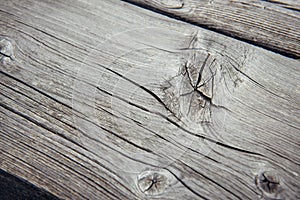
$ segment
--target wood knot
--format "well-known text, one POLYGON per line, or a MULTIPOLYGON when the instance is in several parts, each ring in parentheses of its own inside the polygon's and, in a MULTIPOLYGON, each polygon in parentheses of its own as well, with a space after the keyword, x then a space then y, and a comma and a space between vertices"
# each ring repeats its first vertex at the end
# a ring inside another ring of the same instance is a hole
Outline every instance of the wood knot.
POLYGON ((180 97, 181 112, 184 116, 190 120, 195 123, 210 123, 212 120, 212 107, 221 107, 213 102, 213 100, 217 85, 220 77, 218 71, 219 73, 220 66, 217 62, 216 56, 207 51, 191 51, 185 63, 182 67, 181 71, 182 77, 180 92, 181 98, 180 97))
POLYGON ((3 64, 12 60, 14 60, 13 46, 11 42, 8 39, 0 37, 0 59, 3 64))
POLYGON ((163 171, 155 170, 148 170, 150 171, 145 171, 138 175, 138 180, 137 184, 140 191, 145 195, 150 196, 159 195, 165 192, 167 188, 171 186, 172 182, 172 179, 168 173, 163 171))
POLYGON ((266 198, 278 199, 282 199, 279 197, 279 193, 281 193, 283 189, 282 188, 280 184, 280 181, 277 175, 272 171, 264 171, 255 176, 255 183, 258 190, 262 192, 262 196, 266 198))
POLYGON ((168 109, 190 130, 195 132, 200 131, 207 131, 203 129, 207 127, 219 130, 225 127, 226 113, 231 111, 227 107, 227 101, 231 99, 233 94, 247 78, 252 81, 254 80, 243 72, 248 60, 248 49, 237 45, 235 49, 229 48, 225 45, 215 44, 209 40, 209 44, 205 44, 205 38, 198 33, 194 33, 188 39, 186 48, 182 48, 178 55, 181 56, 178 74, 167 80, 161 87, 163 94, 163 101, 168 109))
POLYGON ((184 4, 183 0, 157 0, 153 3, 157 4, 161 5, 159 6, 161 7, 169 9, 179 9, 183 8, 184 4))

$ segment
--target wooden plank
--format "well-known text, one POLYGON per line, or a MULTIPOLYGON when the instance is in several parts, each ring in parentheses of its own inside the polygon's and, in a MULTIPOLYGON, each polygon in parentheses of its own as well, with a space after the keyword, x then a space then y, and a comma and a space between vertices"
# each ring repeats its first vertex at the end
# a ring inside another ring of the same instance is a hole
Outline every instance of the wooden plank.
POLYGON ((170 199, 257 199, 260 195, 267 199, 298 199, 300 193, 298 185, 300 181, 299 122, 299 61, 279 55, 234 39, 151 12, 123 2, 113 1, 45 1, 29 0, 21 1, 0 2, 1 79, 0 86, 1 91, 0 114, 1 121, 0 154, 0 168, 31 182, 64 199, 143 199, 147 198, 170 199))
POLYGON ((300 21, 300 15, 298 11, 299 7, 299 1, 264 1, 256 0, 252 1, 242 0, 204 0, 202 1, 188 0, 124 0, 148 9, 153 10, 168 16, 178 19, 234 37, 279 53, 296 58, 300 58, 300 37, 299 33, 300 21))
POLYGON ((265 1, 277 4, 279 6, 289 9, 297 11, 300 11, 300 1, 298 0, 263 0, 265 1))

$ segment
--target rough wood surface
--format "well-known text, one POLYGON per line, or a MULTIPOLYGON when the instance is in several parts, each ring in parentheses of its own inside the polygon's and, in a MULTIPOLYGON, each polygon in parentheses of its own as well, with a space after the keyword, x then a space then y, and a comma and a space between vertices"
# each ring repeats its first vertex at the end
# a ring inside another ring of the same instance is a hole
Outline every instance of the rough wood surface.
POLYGON ((64 199, 275 199, 300 199, 299 181, 300 159, 299 145, 300 93, 298 81, 300 76, 298 61, 228 37, 145 10, 124 2, 114 1, 61 1, 13 0, 0 3, 0 40, 1 54, 0 89, 1 93, 0 110, 0 168, 18 176, 64 199))
POLYGON ((130 2, 148 9, 154 10, 174 18, 178 18, 187 22, 211 29, 221 33, 229 35, 251 43, 292 57, 299 58, 300 56, 300 34, 299 29, 300 25, 299 0, 293 1, 282 1, 242 0, 162 0, 125 0, 126 2, 130 2))
POLYGON ((262 0, 264 1, 274 3, 278 5, 279 6, 293 10, 298 11, 300 11, 300 1, 298 0, 262 0))

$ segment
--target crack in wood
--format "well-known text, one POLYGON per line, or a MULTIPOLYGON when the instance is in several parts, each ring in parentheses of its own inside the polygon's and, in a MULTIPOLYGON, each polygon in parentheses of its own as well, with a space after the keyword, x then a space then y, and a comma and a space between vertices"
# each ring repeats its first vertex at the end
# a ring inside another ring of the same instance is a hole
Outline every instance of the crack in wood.
MULTIPOLYGON (((188 103, 189 105, 186 115, 190 116, 192 111, 195 113, 191 115, 195 115, 197 112, 204 113, 208 110, 208 116, 204 117, 200 122, 204 122, 211 123, 212 113, 211 107, 222 108, 226 108, 219 105, 214 104, 213 101, 215 82, 215 77, 219 66, 218 65, 215 58, 213 57, 211 53, 204 51, 205 52, 199 51, 192 51, 192 55, 188 58, 182 69, 183 83, 183 90, 188 92, 181 93, 180 96, 191 96, 188 102, 181 102, 184 104, 188 103), (189 84, 184 84, 185 80, 189 82, 189 84), (212 66, 214 66, 214 70, 212 70, 212 66)), ((196 41, 195 37, 193 37, 192 41, 196 41)), ((182 109, 181 112, 185 112, 182 109)), ((192 43, 189 44, 192 46, 192 43)))
POLYGON ((166 192, 171 186, 177 183, 177 181, 172 173, 166 168, 161 168, 159 169, 147 170, 140 173, 137 178, 137 186, 142 193, 147 196, 159 196, 166 192))

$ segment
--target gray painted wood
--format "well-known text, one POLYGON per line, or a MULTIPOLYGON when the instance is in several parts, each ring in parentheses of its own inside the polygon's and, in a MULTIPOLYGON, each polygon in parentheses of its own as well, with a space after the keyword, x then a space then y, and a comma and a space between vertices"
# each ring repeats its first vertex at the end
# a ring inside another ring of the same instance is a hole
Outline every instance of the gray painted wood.
POLYGON ((124 2, 114 1, 26 1, 1 2, 0 16, 1 78, 1 107, 0 168, 18 176, 64 199, 275 199, 298 199, 300 194, 299 185, 300 158, 299 145, 299 61, 251 45, 226 36, 166 17, 124 2))
POLYGON ((130 2, 145 8, 157 11, 173 18, 178 18, 187 22, 214 30, 221 33, 234 37, 271 50, 277 52, 296 58, 300 58, 300 53, 299 28, 300 24, 299 5, 299 0, 293 1, 284 0, 282 1, 268 1, 256 0, 252 1, 244 0, 186 0, 125 0, 126 2, 130 2))

